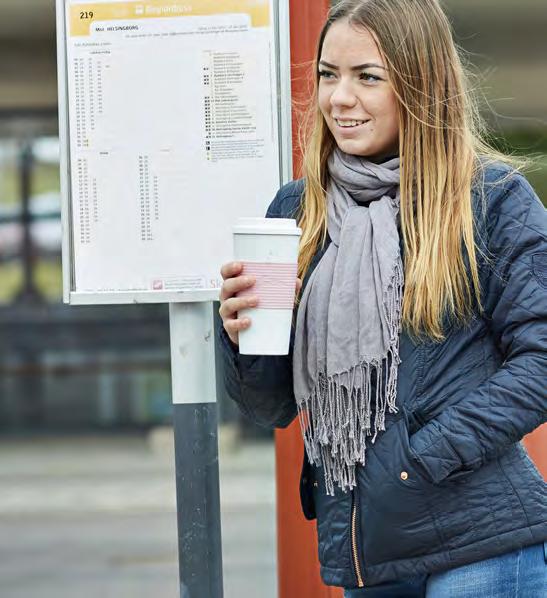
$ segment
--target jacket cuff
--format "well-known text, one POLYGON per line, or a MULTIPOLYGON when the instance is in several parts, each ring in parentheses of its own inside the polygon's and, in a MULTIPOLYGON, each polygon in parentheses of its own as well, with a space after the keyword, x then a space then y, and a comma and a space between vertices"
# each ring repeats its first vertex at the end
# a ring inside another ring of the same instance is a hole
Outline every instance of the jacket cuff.
POLYGON ((229 357, 234 366, 237 368, 238 359, 239 355, 239 350, 238 346, 233 343, 229 337, 226 331, 222 325, 219 325, 219 331, 218 336, 220 340, 221 345, 224 350, 225 354, 229 357))
POLYGON ((414 457, 422 466, 431 482, 437 484, 445 480, 449 477, 460 477, 456 472, 463 469, 463 464, 460 458, 452 446, 443 427, 437 422, 433 420, 420 429, 410 437, 409 441, 414 457))

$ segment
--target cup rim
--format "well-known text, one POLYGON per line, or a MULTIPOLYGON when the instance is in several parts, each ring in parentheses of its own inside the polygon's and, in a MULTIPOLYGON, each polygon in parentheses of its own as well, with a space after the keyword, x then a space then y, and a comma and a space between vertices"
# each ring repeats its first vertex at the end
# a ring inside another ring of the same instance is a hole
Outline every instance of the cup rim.
POLYGON ((267 234, 290 235, 296 235, 301 236, 302 230, 298 227, 295 219, 279 218, 267 218, 245 217, 240 217, 232 229, 234 234, 267 234))

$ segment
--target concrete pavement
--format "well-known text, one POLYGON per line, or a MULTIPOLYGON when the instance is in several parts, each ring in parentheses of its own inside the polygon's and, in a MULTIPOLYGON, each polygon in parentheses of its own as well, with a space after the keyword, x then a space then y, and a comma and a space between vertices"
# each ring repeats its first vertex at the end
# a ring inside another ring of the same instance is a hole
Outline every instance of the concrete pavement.
MULTIPOLYGON (((115 435, 7 440, 0 438, 0 597, 5 598, 178 598, 176 509, 172 437, 169 430, 163 428, 148 435, 115 435)), ((273 443, 265 442, 238 445, 227 430, 221 435, 220 464, 225 598, 276 598, 275 520, 275 490, 273 443)))

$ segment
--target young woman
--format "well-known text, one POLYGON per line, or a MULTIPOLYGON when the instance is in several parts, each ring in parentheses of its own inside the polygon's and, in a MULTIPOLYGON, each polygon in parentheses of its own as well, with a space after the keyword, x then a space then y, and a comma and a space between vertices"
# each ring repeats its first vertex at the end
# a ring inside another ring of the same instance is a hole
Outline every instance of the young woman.
POLYGON ((221 333, 227 391, 247 415, 261 425, 286 427, 298 414, 306 447, 301 484, 302 505, 307 518, 316 518, 322 576, 326 584, 345 587, 347 596, 508 597, 536 598, 547 595, 547 496, 545 484, 518 441, 546 420, 547 378, 547 213, 525 179, 479 138, 476 115, 447 19, 437 0, 342 0, 331 12, 320 36, 317 59, 317 86, 312 108, 314 117, 305 152, 304 178, 282 187, 268 210, 268 217, 295 217, 303 230, 299 259, 299 280, 303 279, 289 356, 240 356, 237 351, 238 332, 252 325, 249 319, 238 319, 238 309, 257 305, 258 298, 237 298, 236 293, 253 285, 236 262, 222 266, 221 333))

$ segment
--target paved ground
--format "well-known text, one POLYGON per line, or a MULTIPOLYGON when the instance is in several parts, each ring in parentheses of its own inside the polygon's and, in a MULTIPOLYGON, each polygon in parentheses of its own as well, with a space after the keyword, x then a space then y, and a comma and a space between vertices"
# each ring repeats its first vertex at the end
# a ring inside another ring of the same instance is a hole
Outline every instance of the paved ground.
MULTIPOLYGON (((8 598, 178 598, 178 585, 175 489, 170 435, 164 430, 148 436, 117 436, 30 440, 0 440, 0 597, 8 598)), ((273 445, 266 442, 236 446, 231 442, 222 441, 220 458, 225 598, 274 598, 276 594, 275 567, 274 475, 273 445)))

